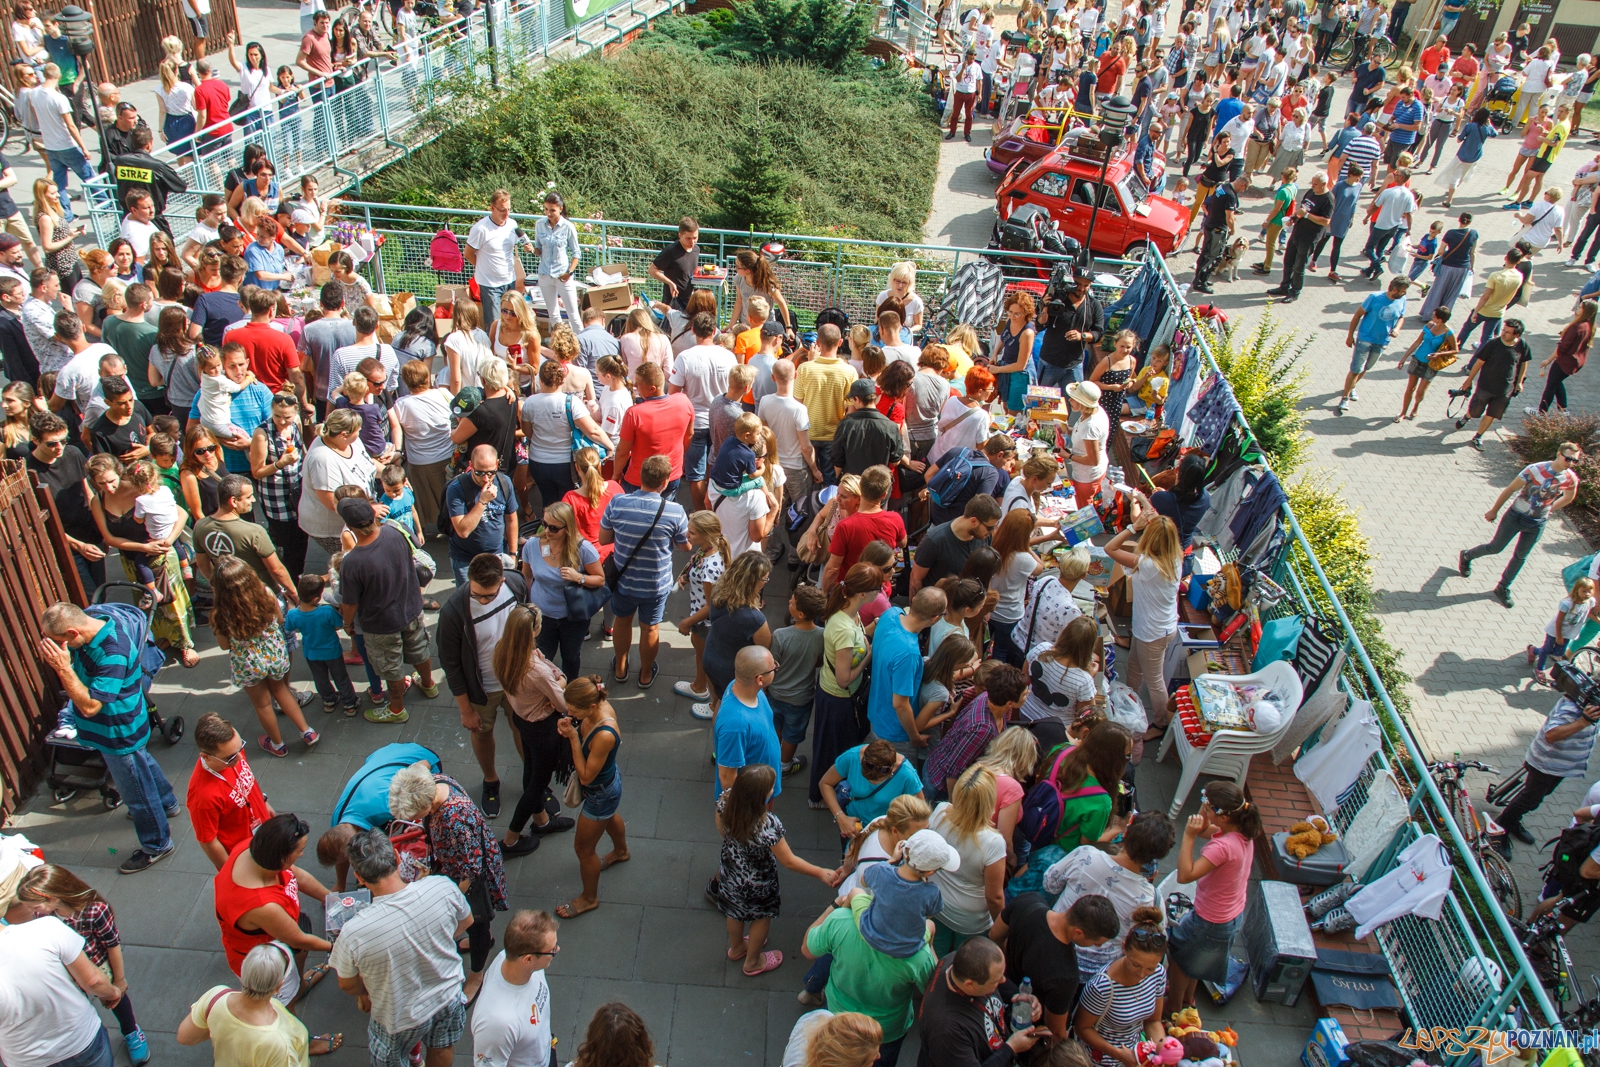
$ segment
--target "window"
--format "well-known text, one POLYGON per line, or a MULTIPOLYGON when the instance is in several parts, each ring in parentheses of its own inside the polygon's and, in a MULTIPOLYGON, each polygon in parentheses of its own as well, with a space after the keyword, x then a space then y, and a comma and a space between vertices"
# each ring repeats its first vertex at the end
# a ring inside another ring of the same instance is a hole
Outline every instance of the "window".
POLYGON ((1070 179, 1068 175, 1057 172, 1049 172, 1036 179, 1032 186, 1031 190, 1042 195, 1057 198, 1063 197, 1070 179))
POLYGON ((1074 203, 1092 207, 1096 188, 1100 189, 1100 211, 1115 214, 1122 214, 1121 204, 1112 186, 1102 187, 1087 179, 1079 179, 1074 189, 1072 199, 1074 203))

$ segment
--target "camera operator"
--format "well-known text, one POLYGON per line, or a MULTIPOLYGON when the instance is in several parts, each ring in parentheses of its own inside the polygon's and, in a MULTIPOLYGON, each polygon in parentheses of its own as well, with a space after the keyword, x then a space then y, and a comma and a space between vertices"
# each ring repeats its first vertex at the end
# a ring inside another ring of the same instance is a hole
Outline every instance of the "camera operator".
POLYGON ((1534 845, 1535 837, 1521 825, 1523 818, 1532 811, 1567 778, 1583 777, 1596 739, 1600 713, 1600 693, 1588 694, 1582 707, 1565 695, 1559 700, 1529 745, 1524 760, 1527 781, 1506 806, 1498 820, 1513 838, 1526 845, 1534 845))
POLYGON ((1101 303, 1090 291, 1092 274, 1087 267, 1079 266, 1073 272, 1073 288, 1067 291, 1058 278, 1054 278, 1038 313, 1037 322, 1044 327, 1040 356, 1043 365, 1040 378, 1041 385, 1061 387, 1071 381, 1084 379, 1091 369, 1094 350, 1104 332, 1104 313, 1101 303))
POLYGON ((1558 839, 1549 865, 1544 869, 1547 877, 1540 893, 1541 899, 1529 919, 1536 919, 1559 906, 1561 930, 1565 933, 1590 919, 1600 908, 1600 821, 1600 781, 1591 786, 1581 806, 1574 811, 1568 827, 1558 839))

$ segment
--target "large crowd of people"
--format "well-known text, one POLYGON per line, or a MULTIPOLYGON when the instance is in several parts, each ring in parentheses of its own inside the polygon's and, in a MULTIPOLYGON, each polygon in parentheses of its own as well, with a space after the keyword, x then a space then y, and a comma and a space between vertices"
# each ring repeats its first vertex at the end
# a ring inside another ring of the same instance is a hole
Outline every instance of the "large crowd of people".
MULTIPOLYGON (((556 1064, 546 969, 558 966, 560 924, 603 906, 602 874, 629 859, 617 694, 655 685, 669 600, 694 651, 694 672, 673 685, 689 717, 710 723, 720 855, 705 896, 727 918, 728 956, 752 977, 784 966, 769 930, 781 907, 780 867, 822 881, 836 898, 803 936, 802 1005, 784 1067, 892 1067, 915 1026, 921 1067, 1135 1065, 1133 1047, 1193 1001, 1199 980, 1225 980, 1262 820, 1238 786, 1214 781, 1185 825, 1135 805, 1132 769, 1172 720, 1162 674, 1191 536, 1210 505, 1202 462, 1180 464, 1175 488, 1131 499, 1130 525, 1102 547, 1131 578, 1131 635, 1112 644, 1095 620, 1087 549, 1066 550, 1043 496, 1055 486, 1080 507, 1101 494, 1123 412, 1143 409, 1168 354, 1107 326, 1088 271, 1055 307, 1012 293, 999 322, 959 324, 938 342, 916 343, 928 310, 911 262, 895 265, 868 321, 804 332, 768 258, 740 251, 729 302, 696 285, 699 225, 687 217, 648 270, 660 293, 614 321, 577 299, 580 242, 554 190, 529 236, 498 191, 464 242, 479 297, 389 320, 348 253, 334 253, 309 301, 294 287, 337 208, 308 177, 291 197, 254 143, 180 238, 163 209, 183 181, 150 153, 154 135, 130 105, 105 100, 123 236, 103 250, 80 242, 65 182, 93 174, 52 23, 16 6, 19 106, 56 178, 35 182, 32 230, 7 190, 16 172, 0 157, 0 312, 5 448, 49 490, 85 595, 105 583, 112 560, 153 606, 53 604, 38 655, 64 687, 77 740, 101 753, 139 841, 119 871, 136 876, 173 854, 173 821, 187 817, 215 873, 218 936, 237 983, 204 990, 176 1029, 180 1044, 212 1043, 218 1062, 296 1065, 340 1049, 344 1034, 309 1035, 297 1008, 329 972, 365 1015, 374 1067, 446 1067, 467 1030, 485 1067, 556 1064), (255 716, 252 729, 210 710, 192 728, 198 756, 182 797, 149 753, 147 638, 179 669, 196 666, 207 627, 255 716), (313 844, 332 886, 300 866, 315 829, 266 801, 248 760, 315 748, 319 712, 365 719, 373 747, 313 844), (1016 413, 1033 353, 1076 416, 1056 456, 991 429, 994 403, 1016 413), (522 909, 508 894, 505 865, 570 832, 582 890, 551 911, 522 909), (480 777, 383 733, 444 687, 454 699, 480 777), (793 851, 771 803, 788 784, 836 824, 839 857, 819 866, 793 851), (1149 715, 1144 733, 1108 720, 1103 687, 1111 648, 1149 715), (372 902, 318 936, 301 905, 345 894, 353 879, 372 902), (1165 859, 1196 889, 1191 913, 1166 922, 1152 880, 1165 859), (521 783, 503 787, 495 741, 502 711, 522 765, 521 783), (582 646, 608 641, 606 669, 583 674, 582 646), (793 576, 781 611, 765 589, 781 566, 793 576), (1039 822, 1038 788, 1055 798, 1054 818, 1039 822)), ((1191 290, 1208 294, 1238 235, 1241 197, 1271 194, 1257 275, 1270 275, 1282 241, 1281 300, 1293 301, 1331 238, 1330 281, 1362 197, 1371 192, 1364 277, 1394 276, 1351 317, 1341 413, 1404 327, 1409 289, 1431 271, 1399 420, 1413 418, 1442 361, 1483 331, 1466 380, 1480 440, 1522 385, 1534 352, 1507 307, 1526 298, 1533 255, 1600 230, 1600 156, 1580 169, 1569 200, 1543 183, 1598 75, 1585 55, 1575 76, 1554 75, 1554 46, 1427 47, 1416 67, 1387 68, 1367 47, 1405 17, 1374 3, 1188 3, 1169 37, 1166 0, 1108 13, 1081 2, 1025 3, 1016 24, 1036 42, 1040 89, 1090 114, 1131 83, 1140 146, 1166 153, 1165 187, 1190 206, 1200 258, 1191 290), (1431 153, 1447 202, 1496 133, 1480 103, 1483 78, 1515 67, 1525 75, 1517 110, 1529 121, 1506 191, 1525 228, 1455 335, 1448 324, 1477 262, 1471 215, 1420 234, 1411 177, 1431 153), (1346 16, 1357 33, 1344 126, 1327 131, 1338 73, 1328 55, 1346 16), (1201 165, 1192 198, 1178 178, 1201 165)), ((110 1067, 112 1046, 85 993, 112 1009, 135 1067, 150 1054, 132 1007, 112 905, 71 871, 46 863, 21 880, 0 933, 0 1057, 11 1067, 110 1067)), ((1518 542, 1495 593, 1503 601, 1548 516, 1574 498, 1576 445, 1527 468, 1494 504, 1495 540, 1462 553, 1459 569, 1518 542)), ((162 68, 162 135, 173 152, 226 150, 229 93, 207 61, 203 11, 192 64, 178 45, 162 68)), ((941 41, 959 55, 948 128, 995 109, 1014 62, 991 7, 938 10, 941 41)), ((416 31, 415 0, 403 0, 393 48, 378 40, 369 10, 331 20, 310 0, 298 65, 322 85, 396 53, 416 31)), ((1505 818, 1512 832, 1595 739, 1593 719, 1558 709, 1529 759, 1532 787, 1505 818)), ((580 1067, 653 1064, 650 1029, 626 1004, 599 1008, 572 1060, 580 1067)), ((1541 407, 1567 406, 1562 380, 1582 368, 1596 316, 1592 281, 1548 360, 1541 407)), ((240 95, 283 116, 307 91, 252 42, 237 62, 240 95)), ((1564 599, 1538 666, 1591 621, 1596 573, 1564 599)))

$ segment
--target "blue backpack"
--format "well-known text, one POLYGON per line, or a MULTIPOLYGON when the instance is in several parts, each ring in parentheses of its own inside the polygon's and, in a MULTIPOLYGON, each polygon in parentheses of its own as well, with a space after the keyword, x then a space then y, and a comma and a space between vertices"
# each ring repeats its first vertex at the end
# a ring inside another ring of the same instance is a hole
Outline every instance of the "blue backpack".
POLYGON ((971 481, 975 465, 990 466, 982 452, 971 448, 963 448, 947 457, 927 484, 931 501, 941 507, 953 507, 971 481))
POLYGON ((1063 745, 1052 763, 1048 774, 1039 780, 1025 795, 1022 802, 1022 810, 1014 831, 1014 842, 1019 848, 1024 842, 1035 849, 1054 844, 1059 835, 1065 800, 1106 794, 1107 790, 1098 784, 1087 785, 1063 793, 1054 783, 1062 762, 1075 746, 1063 745))

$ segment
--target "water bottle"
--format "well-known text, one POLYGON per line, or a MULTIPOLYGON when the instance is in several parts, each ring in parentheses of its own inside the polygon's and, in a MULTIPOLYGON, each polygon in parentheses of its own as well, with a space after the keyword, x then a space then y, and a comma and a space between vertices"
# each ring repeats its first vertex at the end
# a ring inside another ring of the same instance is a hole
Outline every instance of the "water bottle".
POLYGON ((1013 1032, 1030 1029, 1033 1025, 1032 1008, 1032 1001, 1024 998, 1030 998, 1032 994, 1031 978, 1025 977, 1019 987, 1018 996, 1013 1002, 1011 1010, 1011 1020, 1013 1032))

